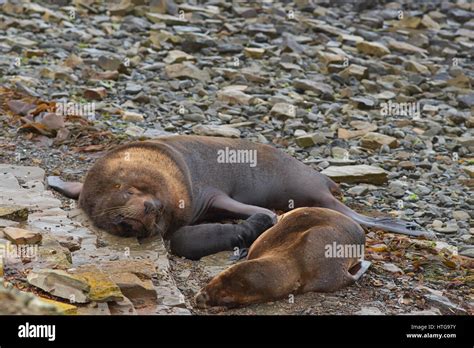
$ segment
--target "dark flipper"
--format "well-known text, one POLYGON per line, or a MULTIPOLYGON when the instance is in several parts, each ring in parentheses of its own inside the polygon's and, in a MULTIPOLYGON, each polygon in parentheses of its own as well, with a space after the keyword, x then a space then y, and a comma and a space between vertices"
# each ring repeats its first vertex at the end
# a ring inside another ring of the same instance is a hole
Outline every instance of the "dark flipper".
POLYGON ((349 271, 350 276, 356 281, 359 280, 362 275, 367 271, 371 264, 371 261, 361 260, 356 266, 352 267, 349 271))
POLYGON ((194 260, 200 259, 202 257, 222 251, 246 248, 250 246, 258 236, 273 225, 272 218, 266 214, 259 213, 253 215, 244 222, 240 224, 221 224, 217 223, 211 224, 203 224, 183 227, 174 232, 170 239, 170 249, 173 254, 194 260))
POLYGON ((67 197, 74 199, 78 199, 83 186, 83 184, 79 182, 67 182, 63 181, 60 177, 56 176, 49 176, 47 179, 48 186, 52 188, 67 197))
POLYGON ((230 261, 237 261, 243 259, 245 259, 248 255, 248 248, 242 248, 238 249, 234 249, 234 252, 229 258, 230 261))
POLYGON ((212 205, 213 208, 221 209, 229 213, 232 213, 236 216, 242 216, 246 218, 252 216, 252 215, 261 213, 266 214, 272 217, 274 223, 278 222, 277 221, 277 215, 273 212, 265 208, 260 207, 246 204, 239 202, 224 194, 220 194, 213 198, 212 205))
POLYGON ((430 231, 423 230, 415 223, 397 219, 385 218, 374 218, 362 215, 354 211, 340 202, 336 198, 332 198, 325 207, 338 211, 351 218, 360 224, 366 226, 379 228, 386 231, 398 233, 413 236, 422 236, 431 239, 435 239, 436 237, 434 233, 430 231))

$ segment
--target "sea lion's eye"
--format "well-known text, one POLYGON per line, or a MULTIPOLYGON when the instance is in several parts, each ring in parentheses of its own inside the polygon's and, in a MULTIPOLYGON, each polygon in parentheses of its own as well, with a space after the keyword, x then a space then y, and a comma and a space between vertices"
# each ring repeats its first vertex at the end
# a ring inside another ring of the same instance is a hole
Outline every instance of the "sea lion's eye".
POLYGON ((116 184, 115 183, 114 188, 119 189, 121 188, 121 184, 116 184))

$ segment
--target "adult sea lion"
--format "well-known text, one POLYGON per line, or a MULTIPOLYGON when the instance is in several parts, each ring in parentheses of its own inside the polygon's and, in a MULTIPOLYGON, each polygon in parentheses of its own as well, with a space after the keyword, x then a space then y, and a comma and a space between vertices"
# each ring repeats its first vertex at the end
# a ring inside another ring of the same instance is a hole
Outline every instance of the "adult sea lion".
POLYGON ((195 297, 197 307, 220 306, 233 307, 268 301, 286 297, 290 294, 297 294, 311 291, 322 292, 335 291, 353 283, 363 274, 371 263, 363 261, 365 237, 363 229, 351 219, 333 210, 322 208, 299 208, 285 214, 277 224, 259 236, 250 248, 247 260, 234 265, 214 277, 195 297))
POLYGON ((299 207, 314 206, 324 207, 341 212, 363 225, 378 227, 385 230, 416 236, 424 235, 426 232, 413 229, 413 225, 409 222, 384 218, 380 219, 360 215, 340 202, 332 194, 338 192, 338 186, 330 179, 274 147, 244 140, 213 137, 178 135, 150 141, 134 142, 116 147, 95 163, 87 174, 84 183, 63 181, 57 177, 48 177, 48 184, 70 198, 79 198, 79 205, 98 227, 116 235, 144 237, 159 233, 169 240, 171 251, 178 255, 193 259, 224 250, 249 247, 256 238, 276 221, 276 214, 271 210, 286 211, 299 207), (242 224, 201 223, 205 221, 218 220, 226 217, 248 219, 242 224))

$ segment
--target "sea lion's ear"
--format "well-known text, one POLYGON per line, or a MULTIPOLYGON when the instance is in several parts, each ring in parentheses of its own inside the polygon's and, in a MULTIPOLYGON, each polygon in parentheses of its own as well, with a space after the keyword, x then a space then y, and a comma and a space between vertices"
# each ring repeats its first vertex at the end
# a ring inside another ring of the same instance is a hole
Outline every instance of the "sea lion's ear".
POLYGON ((78 199, 83 186, 83 184, 79 182, 64 182, 60 177, 56 176, 49 176, 47 179, 48 186, 52 188, 67 197, 74 199, 78 199))

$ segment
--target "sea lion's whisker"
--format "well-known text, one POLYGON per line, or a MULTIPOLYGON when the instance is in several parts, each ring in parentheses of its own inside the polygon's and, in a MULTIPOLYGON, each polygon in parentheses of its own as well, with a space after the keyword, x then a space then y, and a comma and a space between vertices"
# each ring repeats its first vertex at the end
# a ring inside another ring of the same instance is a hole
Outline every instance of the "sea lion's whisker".
POLYGON ((109 209, 104 209, 97 214, 91 216, 96 217, 101 216, 106 214, 110 214, 111 216, 115 216, 128 208, 124 206, 118 206, 120 207, 107 208, 109 209))
POLYGON ((157 230, 158 234, 162 235, 163 234, 162 230, 156 221, 155 223, 154 221, 153 227, 157 230))
POLYGON ((122 212, 125 218, 134 218, 138 217, 141 213, 141 210, 134 207, 127 207, 127 209, 124 209, 122 212))

